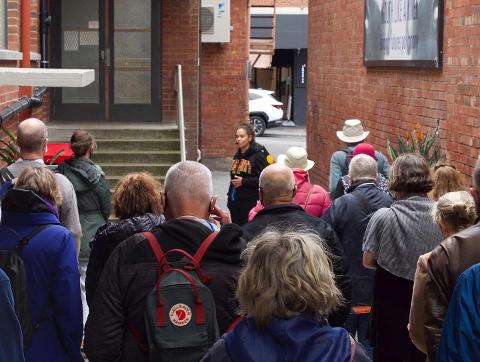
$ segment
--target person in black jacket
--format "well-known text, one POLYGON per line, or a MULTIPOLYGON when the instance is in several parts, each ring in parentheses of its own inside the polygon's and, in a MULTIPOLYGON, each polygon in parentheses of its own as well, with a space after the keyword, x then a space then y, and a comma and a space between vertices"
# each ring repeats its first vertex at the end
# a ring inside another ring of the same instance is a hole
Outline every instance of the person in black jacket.
MULTIPOLYGON (((229 215, 216 207, 213 192, 211 173, 204 165, 191 161, 183 161, 172 166, 166 174, 164 194, 165 215, 168 221, 155 230, 154 234, 165 253, 175 248, 194 254, 204 239, 213 232, 218 230, 218 225, 210 220, 210 215, 215 215, 223 226, 205 254, 201 264, 201 271, 211 278, 211 283, 206 284, 212 293, 215 303, 219 330, 222 334, 236 317, 238 305, 235 299, 236 282, 242 265, 240 255, 247 245, 241 237, 242 231, 238 225, 231 224, 229 215)), ((144 235, 139 233, 127 239, 115 249, 107 262, 99 284, 86 326, 85 349, 89 361, 144 361, 146 355, 139 340, 145 340, 145 324, 144 313, 146 296, 153 288, 157 280, 158 263, 150 246, 144 235)), ((167 260, 172 261, 173 257, 169 255, 167 260)))
POLYGON ((349 193, 336 199, 328 211, 322 218, 333 227, 342 244, 349 270, 349 275, 352 281, 352 311, 347 319, 346 328, 353 336, 357 335, 359 340, 372 358, 373 351, 367 337, 370 314, 370 308, 373 296, 373 285, 375 272, 364 267, 362 263, 363 254, 362 249, 363 238, 368 223, 373 213, 382 207, 390 207, 393 201, 392 197, 378 188, 376 183, 377 173, 377 164, 374 158, 365 154, 360 154, 353 157, 349 165, 349 175, 351 182, 349 193))
POLYGON ((129 237, 139 232, 150 231, 158 226, 165 221, 163 213, 161 184, 157 181, 148 173, 130 173, 120 179, 116 186, 113 196, 113 205, 115 216, 121 220, 115 221, 110 221, 98 229, 96 234, 90 244, 91 252, 86 272, 86 297, 88 305, 92 305, 94 296, 101 274, 106 262, 116 246, 129 237))
POLYGON ((241 124, 237 129, 235 136, 235 141, 239 148, 234 156, 230 172, 231 177, 231 181, 228 192, 228 207, 230 211, 233 222, 241 226, 248 221, 248 213, 255 205, 258 198, 258 194, 259 176, 263 169, 273 162, 273 158, 268 152, 265 147, 260 145, 255 142, 255 134, 250 125, 245 124, 241 124))
POLYGON ((323 241, 331 254, 336 283, 342 294, 344 304, 329 316, 329 323, 334 326, 342 326, 345 321, 350 310, 350 297, 351 291, 350 280, 347 274, 347 268, 343 256, 343 249, 333 229, 324 221, 305 212, 301 206, 291 203, 296 191, 294 176, 291 168, 278 164, 273 164, 263 170, 260 176, 259 198, 265 208, 258 213, 253 220, 243 226, 244 238, 248 242, 270 227, 283 231, 299 231, 310 230, 317 234, 323 241))

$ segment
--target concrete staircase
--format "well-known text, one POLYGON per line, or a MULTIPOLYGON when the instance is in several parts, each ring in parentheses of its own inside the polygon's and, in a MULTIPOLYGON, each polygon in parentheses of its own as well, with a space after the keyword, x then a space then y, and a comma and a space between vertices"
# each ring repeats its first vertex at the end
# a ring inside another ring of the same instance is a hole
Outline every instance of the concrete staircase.
POLYGON ((48 124, 49 142, 64 142, 68 143, 73 132, 78 129, 85 129, 94 136, 97 142, 97 147, 92 158, 94 162, 100 165, 105 173, 109 186, 112 190, 120 178, 130 172, 150 172, 157 180, 162 181, 166 172, 171 165, 180 161, 180 149, 179 132, 176 125, 140 124, 112 123, 106 122, 102 124, 82 123, 66 123, 52 122, 48 124))

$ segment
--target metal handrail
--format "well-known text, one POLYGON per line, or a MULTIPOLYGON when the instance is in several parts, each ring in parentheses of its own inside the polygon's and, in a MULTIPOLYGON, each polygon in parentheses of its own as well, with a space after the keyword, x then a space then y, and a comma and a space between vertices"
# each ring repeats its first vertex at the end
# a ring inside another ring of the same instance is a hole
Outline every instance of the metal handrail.
POLYGON ((175 88, 177 93, 177 113, 178 125, 180 137, 180 144, 181 160, 182 162, 186 160, 185 134, 184 108, 183 103, 183 94, 182 71, 182 66, 178 64, 176 67, 175 88))

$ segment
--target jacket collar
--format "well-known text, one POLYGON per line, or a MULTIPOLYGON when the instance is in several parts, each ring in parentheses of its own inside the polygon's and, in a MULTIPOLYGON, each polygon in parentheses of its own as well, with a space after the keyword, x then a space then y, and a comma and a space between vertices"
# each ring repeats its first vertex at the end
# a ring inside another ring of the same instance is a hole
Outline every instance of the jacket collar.
POLYGON ((302 207, 296 204, 290 203, 291 204, 286 204, 270 205, 259 212, 258 213, 257 215, 274 214, 283 213, 291 211, 295 211, 297 210, 304 211, 302 207))

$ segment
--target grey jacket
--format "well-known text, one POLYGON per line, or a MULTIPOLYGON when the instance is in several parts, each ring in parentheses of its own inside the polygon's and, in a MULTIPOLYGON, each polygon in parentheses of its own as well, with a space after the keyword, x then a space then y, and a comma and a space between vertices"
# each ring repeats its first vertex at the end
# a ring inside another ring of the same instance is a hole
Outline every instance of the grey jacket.
MULTIPOLYGON (((76 242, 77 257, 78 256, 82 234, 75 191, 70 181, 63 175, 55 173, 55 175, 63 200, 58 210, 60 222, 71 232, 76 242)), ((29 167, 47 167, 42 159, 32 160, 24 160, 20 158, 14 163, 7 167, 16 179, 20 175, 23 170, 29 167)))

